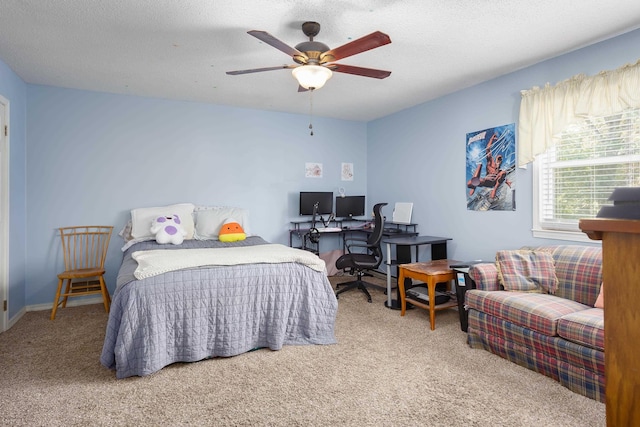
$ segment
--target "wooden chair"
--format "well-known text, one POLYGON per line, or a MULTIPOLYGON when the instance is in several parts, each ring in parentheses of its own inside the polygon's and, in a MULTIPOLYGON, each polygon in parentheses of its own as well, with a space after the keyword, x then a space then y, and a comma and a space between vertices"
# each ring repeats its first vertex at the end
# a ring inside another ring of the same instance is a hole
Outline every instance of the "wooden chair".
POLYGON ((62 244, 65 271, 58 275, 58 285, 51 315, 51 320, 55 319, 58 306, 66 307, 68 297, 83 296, 93 294, 102 294, 105 310, 109 312, 111 300, 103 276, 105 272, 104 266, 108 247, 113 228, 112 226, 75 226, 59 228, 62 244), (66 282, 65 291, 61 293, 64 282, 66 282))

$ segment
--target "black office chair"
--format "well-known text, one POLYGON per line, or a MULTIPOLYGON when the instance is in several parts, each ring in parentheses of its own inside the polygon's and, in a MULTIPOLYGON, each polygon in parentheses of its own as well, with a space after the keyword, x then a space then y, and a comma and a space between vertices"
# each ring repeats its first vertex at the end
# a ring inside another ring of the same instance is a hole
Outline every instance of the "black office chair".
POLYGON ((369 303, 373 302, 367 288, 377 288, 381 290, 386 290, 385 287, 369 283, 362 280, 365 271, 377 269, 381 263, 383 258, 381 247, 381 241, 383 232, 384 220, 380 210, 388 203, 380 203, 373 206, 374 220, 375 227, 369 235, 367 239, 347 238, 345 243, 348 252, 340 257, 336 261, 336 268, 340 270, 349 269, 352 274, 355 272, 357 276, 355 281, 337 284, 337 288, 336 297, 342 293, 355 288, 360 289, 367 297, 369 303))

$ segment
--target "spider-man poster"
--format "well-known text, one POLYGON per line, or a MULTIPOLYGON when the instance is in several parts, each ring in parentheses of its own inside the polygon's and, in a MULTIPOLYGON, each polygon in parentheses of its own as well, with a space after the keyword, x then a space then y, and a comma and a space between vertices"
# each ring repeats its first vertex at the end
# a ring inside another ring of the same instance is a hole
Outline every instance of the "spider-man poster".
POLYGON ((466 134, 466 173, 467 209, 476 211, 499 210, 515 210, 515 165, 516 161, 515 148, 515 123, 466 134))

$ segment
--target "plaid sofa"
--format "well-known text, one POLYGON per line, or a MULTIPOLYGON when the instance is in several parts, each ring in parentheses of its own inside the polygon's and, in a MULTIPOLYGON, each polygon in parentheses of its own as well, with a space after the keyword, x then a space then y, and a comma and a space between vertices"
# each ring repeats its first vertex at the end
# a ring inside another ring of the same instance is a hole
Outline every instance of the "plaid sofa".
POLYGON ((476 289, 466 291, 465 297, 468 314, 468 344, 474 348, 482 348, 520 365, 551 377, 573 391, 601 402, 605 400, 604 353, 604 326, 603 309, 594 308, 602 280, 602 256, 600 247, 563 245, 559 246, 542 246, 530 249, 552 252, 558 285, 554 295, 550 294, 504 291, 499 283, 496 263, 473 264, 468 273, 476 283, 476 289))

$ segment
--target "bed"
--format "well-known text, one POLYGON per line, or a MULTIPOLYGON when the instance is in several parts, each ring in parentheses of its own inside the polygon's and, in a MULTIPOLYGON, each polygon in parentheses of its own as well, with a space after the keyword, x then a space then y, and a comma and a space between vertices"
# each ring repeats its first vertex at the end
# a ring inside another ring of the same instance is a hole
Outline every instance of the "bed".
POLYGON ((334 332, 337 302, 322 261, 314 254, 282 245, 269 243, 256 235, 240 241, 229 242, 189 239, 180 244, 158 244, 155 240, 137 241, 125 248, 113 297, 100 361, 106 367, 115 371, 117 378, 149 375, 175 362, 194 362, 209 358, 234 356, 260 348, 279 350, 285 345, 336 344, 334 332))

